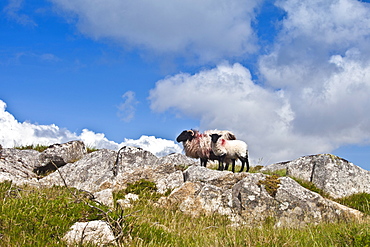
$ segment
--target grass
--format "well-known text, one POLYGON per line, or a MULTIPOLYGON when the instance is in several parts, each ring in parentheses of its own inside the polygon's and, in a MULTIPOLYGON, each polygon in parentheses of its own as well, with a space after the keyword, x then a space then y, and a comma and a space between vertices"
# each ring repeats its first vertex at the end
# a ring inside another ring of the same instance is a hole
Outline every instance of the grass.
MULTIPOLYGON (((35 145, 31 144, 33 145, 18 146, 14 147, 15 149, 24 150, 35 150, 41 152, 45 151, 49 146, 45 145, 41 145, 39 144, 35 145)), ((94 147, 90 146, 86 146, 87 153, 91 153, 97 151, 98 149, 94 147)))
POLYGON ((370 215, 370 194, 366 193, 359 193, 350 196, 338 199, 335 200, 339 203, 358 210, 365 213, 365 214, 370 215))
POLYGON ((41 189, 30 187, 15 187, 9 182, 0 183, 0 209, 1 213, 0 218, 0 246, 63 246, 61 239, 72 224, 78 221, 89 221, 103 218, 101 211, 91 207, 84 203, 84 194, 80 193, 76 190, 69 190, 63 187, 41 188, 41 189))
POLYGON ((327 193, 321 189, 317 187, 316 186, 315 184, 309 181, 308 181, 294 177, 290 177, 293 179, 297 182, 303 187, 319 194, 323 197, 327 198, 332 200, 333 198, 327 193))
MULTIPOLYGON (((155 204, 161 195, 156 192, 155 184, 147 181, 143 180, 128 185, 126 190, 116 192, 114 196, 115 200, 122 198, 128 193, 137 193, 141 198, 133 203, 133 207, 124 210, 124 223, 120 233, 122 234, 121 242, 122 246, 289 246, 370 246, 370 232, 369 221, 361 223, 355 222, 341 222, 334 224, 321 224, 302 229, 273 228, 273 224, 265 224, 262 228, 232 227, 231 222, 227 217, 216 214, 194 217, 184 214, 175 206, 160 207, 155 204)), ((15 187, 10 182, 0 183, 0 246, 67 246, 61 239, 68 230, 71 225, 77 221, 85 221, 106 218, 102 211, 90 206, 85 202, 91 203, 85 194, 74 189, 70 190, 64 187, 42 188, 38 189, 30 187, 15 187)), ((347 203, 351 203, 355 205, 368 204, 360 210, 369 210, 369 198, 367 194, 351 198, 346 198, 347 203)), ((111 219, 118 219, 123 211, 117 208, 110 213, 111 219)), ((107 212, 108 208, 101 208, 107 212)))
POLYGON ((41 152, 42 152, 48 148, 49 146, 37 144, 38 145, 33 145, 34 144, 30 145, 20 146, 14 147, 15 149, 24 150, 35 150, 41 152))

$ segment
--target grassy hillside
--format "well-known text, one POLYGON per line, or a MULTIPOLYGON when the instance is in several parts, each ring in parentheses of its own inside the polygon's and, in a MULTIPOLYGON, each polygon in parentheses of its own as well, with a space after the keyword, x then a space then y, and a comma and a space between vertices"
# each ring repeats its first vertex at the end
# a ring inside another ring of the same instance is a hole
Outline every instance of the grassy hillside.
MULTIPOLYGON (((89 194, 63 187, 44 188, 38 189, 30 187, 17 187, 8 182, 0 183, 0 246, 66 246, 61 239, 68 230, 71 225, 77 221, 85 221, 99 219, 108 220, 120 238, 120 243, 125 246, 362 246, 370 246, 370 221, 361 223, 351 222, 339 222, 335 224, 322 224, 302 229, 273 229, 273 220, 265 222, 263 228, 231 227, 231 223, 226 217, 218 215, 204 216, 196 218, 183 214, 175 208, 161 208, 154 205, 160 196, 155 191, 155 184, 145 181, 141 181, 129 186, 126 191, 120 191, 114 195, 115 200, 122 198, 127 192, 139 192, 141 199, 133 203, 133 207, 125 210, 118 209, 108 212, 108 208, 100 206, 91 201, 89 194)), ((369 194, 363 194, 358 197, 347 198, 342 202, 351 205, 368 204, 360 209, 369 215, 369 194)))

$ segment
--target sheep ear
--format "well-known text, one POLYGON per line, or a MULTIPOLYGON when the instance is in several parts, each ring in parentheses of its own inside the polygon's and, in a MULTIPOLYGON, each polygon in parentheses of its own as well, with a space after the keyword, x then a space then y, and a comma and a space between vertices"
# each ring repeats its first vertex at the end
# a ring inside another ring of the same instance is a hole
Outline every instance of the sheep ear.
POLYGON ((233 133, 229 132, 227 136, 228 139, 231 140, 236 140, 236 137, 233 133))
POLYGON ((192 135, 190 136, 194 136, 195 135, 193 130, 188 130, 187 132, 188 132, 192 135))

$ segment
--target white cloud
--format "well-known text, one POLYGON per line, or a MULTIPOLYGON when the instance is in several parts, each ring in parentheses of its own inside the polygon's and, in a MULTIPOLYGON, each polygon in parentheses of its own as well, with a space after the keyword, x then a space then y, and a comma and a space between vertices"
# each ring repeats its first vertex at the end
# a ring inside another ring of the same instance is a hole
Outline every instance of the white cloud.
POLYGON ((369 35, 370 22, 370 18, 369 14, 370 8, 369 4, 355 0, 311 0, 307 1, 297 0, 280 0, 275 4, 287 12, 287 17, 283 23, 283 30, 281 38, 286 42, 295 42, 304 37, 310 37, 306 40, 300 40, 309 43, 317 43, 323 46, 329 45, 333 48, 347 47, 359 42, 364 36, 369 35))
POLYGON ((20 146, 25 145, 36 144, 48 145, 54 143, 60 143, 77 137, 72 133, 65 129, 61 129, 55 125, 38 125, 27 122, 19 123, 9 112, 5 111, 6 107, 6 103, 0 100, 0 143, 5 147, 9 147, 20 146))
POLYGON ((102 1, 98 0, 87 1, 83 0, 52 0, 58 9, 70 14, 69 18, 75 19, 79 30, 83 33, 96 39, 109 39, 126 46, 140 48, 158 53, 172 53, 198 58, 202 61, 209 61, 226 57, 241 56, 256 49, 256 37, 250 24, 255 15, 255 10, 262 0, 255 0, 246 2, 241 0, 207 0, 199 1, 195 0, 185 1, 161 0, 154 1, 148 0, 129 1, 115 0, 102 1))
POLYGON ((182 73, 157 82, 156 87, 150 92, 151 107, 155 111, 161 112, 172 109, 179 114, 200 119, 200 126, 201 130, 210 129, 228 129, 234 131, 239 139, 244 139, 250 145, 252 157, 256 159, 261 157, 279 159, 284 158, 292 153, 292 143, 298 141, 296 136, 291 136, 291 122, 294 118, 294 114, 285 98, 283 91, 270 91, 252 82, 249 70, 237 63, 233 65, 223 64, 211 70, 202 71, 194 75, 182 73))
POLYGON ((264 83, 275 89, 283 88, 288 98, 290 105, 296 116, 292 123, 296 133, 313 136, 325 135, 332 148, 340 145, 367 142, 370 133, 363 127, 369 122, 368 111, 368 99, 370 83, 369 79, 370 61, 369 57, 370 51, 368 44, 370 40, 370 4, 353 0, 319 0, 307 1, 287 0, 277 2, 277 6, 286 11, 286 17, 282 22, 282 29, 274 46, 271 53, 261 57, 259 63, 260 74, 265 78, 264 83))
POLYGON ((370 140, 368 105, 370 104, 370 65, 361 65, 349 58, 333 56, 331 60, 338 68, 338 72, 322 82, 325 89, 318 95, 307 86, 299 91, 279 90, 269 90, 253 82, 248 69, 238 64, 231 65, 223 64, 211 70, 202 71, 194 75, 180 74, 158 81, 155 88, 150 93, 151 106, 154 111, 163 112, 169 110, 181 115, 200 119, 200 126, 202 130, 215 128, 232 130, 238 138, 244 140, 249 144, 251 157, 255 160, 263 158, 268 162, 275 162, 292 159, 307 154, 329 152, 341 145, 345 144, 362 143, 370 140))
POLYGON ((154 137, 155 136, 141 136, 139 140, 125 139, 122 143, 118 143, 108 140, 103 133, 95 133, 92 131, 87 129, 83 129, 80 135, 70 132, 69 130, 60 128, 54 124, 50 125, 42 125, 25 122, 21 123, 16 120, 13 115, 6 111, 6 103, 0 99, 0 144, 5 148, 11 148, 16 146, 37 145, 48 145, 67 142, 73 140, 82 140, 88 147, 103 148, 117 150, 121 147, 126 145, 140 147, 153 153, 158 156, 163 156, 175 152, 181 152, 182 150, 179 145, 172 141, 154 137))
POLYGON ((125 138, 123 142, 119 145, 122 146, 133 146, 142 148, 145 150, 149 151, 157 156, 164 156, 171 153, 180 153, 182 152, 182 148, 177 144, 170 140, 163 139, 161 138, 157 138, 153 136, 143 136, 136 140, 132 139, 127 139, 125 138))
POLYGON ((179 114, 200 119, 202 129, 213 128, 225 128, 235 131, 238 137, 245 140, 250 144, 251 156, 256 159, 261 157, 272 162, 285 160, 312 153, 330 152, 342 145, 349 144, 370 144, 370 116, 369 112, 370 98, 370 13, 370 4, 353 0, 280 0, 275 4, 286 12, 286 16, 281 22, 281 28, 268 54, 260 56, 258 66, 261 82, 252 81, 248 69, 238 64, 230 65, 221 65, 214 69, 202 71, 194 75, 180 74, 158 81, 150 96, 152 109, 161 112, 171 110, 179 114))
POLYGON ((122 96, 122 97, 124 100, 124 102, 119 105, 118 108, 118 115, 122 121, 129 122, 135 117, 136 106, 139 102, 137 101, 135 97, 135 93, 132 91, 126 91, 122 96))

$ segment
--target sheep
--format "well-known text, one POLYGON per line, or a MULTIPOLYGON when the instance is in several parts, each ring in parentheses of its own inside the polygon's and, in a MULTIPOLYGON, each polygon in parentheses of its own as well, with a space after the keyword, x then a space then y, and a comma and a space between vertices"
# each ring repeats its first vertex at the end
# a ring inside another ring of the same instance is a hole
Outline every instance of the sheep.
MULTIPOLYGON (((211 147, 211 139, 209 135, 215 133, 222 135, 224 139, 236 140, 236 136, 230 131, 210 130, 205 131, 203 134, 196 130, 185 130, 176 138, 177 142, 182 142, 184 147, 185 155, 192 158, 200 159, 200 165, 206 167, 208 160, 218 160, 218 157, 213 154, 211 147)), ((226 159, 225 162, 230 161, 226 159)))
POLYGON ((210 134, 211 140, 211 148, 213 152, 218 158, 219 163, 219 167, 223 170, 223 162, 227 159, 232 159, 232 172, 235 172, 235 162, 237 158, 242 162, 242 166, 240 172, 244 170, 245 163, 246 165, 246 172, 250 171, 249 170, 248 151, 246 143, 240 140, 226 140, 220 135, 216 133, 210 134))

